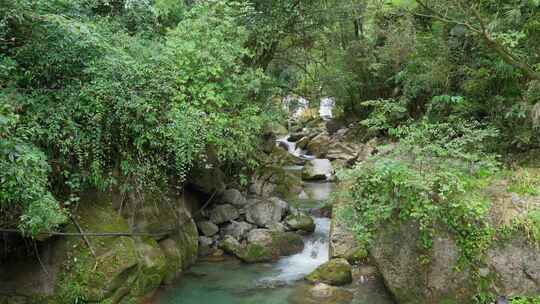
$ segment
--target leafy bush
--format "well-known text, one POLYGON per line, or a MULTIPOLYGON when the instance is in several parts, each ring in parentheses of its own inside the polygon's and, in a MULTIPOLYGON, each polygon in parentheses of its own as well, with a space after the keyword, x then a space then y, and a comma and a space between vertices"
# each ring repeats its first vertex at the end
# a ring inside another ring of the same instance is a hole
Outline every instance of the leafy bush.
POLYGON ((479 128, 465 123, 460 126, 453 124, 433 124, 423 121, 417 124, 396 129, 395 134, 401 141, 390 154, 374 157, 350 170, 340 174, 340 178, 346 180, 353 185, 349 191, 353 203, 348 212, 353 216, 352 224, 362 244, 368 245, 377 229, 391 221, 412 221, 418 225, 422 245, 428 250, 432 244, 432 239, 441 227, 454 235, 461 250, 461 263, 476 263, 491 240, 492 230, 486 218, 490 204, 479 191, 497 170, 497 164, 494 157, 475 148, 478 143, 494 135, 492 130, 479 128))
MULTIPOLYGON (((223 163, 240 163, 244 166, 253 155, 259 140, 258 136, 271 111, 262 112, 266 95, 260 92, 268 80, 260 71, 245 64, 244 59, 252 54, 244 47, 249 36, 242 19, 250 8, 239 2, 223 1, 196 4, 189 12, 184 12, 177 25, 164 34, 156 33, 153 26, 157 19, 139 11, 156 13, 148 2, 127 1, 129 5, 112 6, 114 2, 106 1, 90 2, 82 0, 65 4, 40 2, 26 12, 23 0, 12 9, 21 15, 0 16, 6 26, 3 34, 16 40, 16 44, 0 42, 0 47, 7 51, 0 58, 0 79, 10 80, 0 84, 1 97, 10 110, 10 128, 16 130, 5 135, 10 139, 2 144, 3 170, 10 182, 3 184, 2 204, 20 211, 12 214, 21 217, 20 227, 26 232, 35 233, 53 228, 60 222, 64 214, 52 194, 66 206, 77 201, 78 194, 90 188, 107 190, 113 187, 131 193, 129 203, 143 203, 142 193, 161 192, 167 187, 181 185, 207 149, 214 149, 223 163), (25 35, 28 28, 32 28, 32 35, 25 35), (108 18, 120 14, 123 18, 108 18), (26 165, 30 169, 20 172, 26 165), (35 180, 31 187, 26 183, 35 180)), ((159 1, 164 14, 180 9, 159 1)))

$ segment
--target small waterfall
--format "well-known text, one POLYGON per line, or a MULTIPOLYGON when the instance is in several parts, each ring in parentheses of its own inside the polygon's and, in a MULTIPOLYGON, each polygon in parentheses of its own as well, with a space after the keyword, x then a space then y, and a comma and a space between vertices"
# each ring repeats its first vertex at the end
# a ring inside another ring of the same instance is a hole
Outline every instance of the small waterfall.
POLYGON ((320 105, 319 112, 320 117, 324 120, 329 120, 333 118, 333 109, 335 106, 335 99, 331 97, 326 97, 321 99, 320 105))
POLYGON ((315 218, 316 229, 314 233, 304 239, 305 246, 302 252, 292 256, 283 258, 277 263, 276 267, 280 273, 272 278, 268 278, 268 280, 280 281, 288 283, 302 279, 313 271, 319 266, 329 260, 329 243, 330 219, 326 218, 315 218))

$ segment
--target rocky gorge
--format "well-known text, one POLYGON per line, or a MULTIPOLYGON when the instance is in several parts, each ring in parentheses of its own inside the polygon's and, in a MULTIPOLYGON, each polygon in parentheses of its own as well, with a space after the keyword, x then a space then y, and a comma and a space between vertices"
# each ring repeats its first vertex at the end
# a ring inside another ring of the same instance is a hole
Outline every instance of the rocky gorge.
MULTIPOLYGON (((87 240, 78 237, 56 236, 40 242, 36 248, 39 259, 16 259, 0 269, 0 304, 63 303, 63 297, 75 290, 88 303, 180 303, 200 303, 201 297, 213 303, 326 303, 330 304, 449 303, 470 303, 479 293, 477 282, 482 282, 482 290, 506 297, 536 295, 540 290, 540 251, 521 231, 514 232, 516 237, 493 243, 479 268, 459 268, 460 249, 454 235, 440 228, 429 251, 420 246, 421 236, 417 223, 392 218, 377 230, 370 244, 360 243, 350 221, 343 217, 343 211, 353 204, 347 194, 350 184, 336 178, 336 171, 362 163, 374 155, 388 153, 396 144, 384 144, 376 139, 361 143, 351 140, 353 129, 316 118, 305 121, 295 120, 289 131, 280 125, 270 127, 264 135, 268 142, 265 151, 270 164, 254 174, 249 185, 244 188, 229 187, 222 172, 216 166, 197 170, 182 193, 171 191, 167 200, 151 202, 136 210, 122 210, 121 199, 113 193, 85 196, 94 208, 80 208, 75 216, 77 220, 66 228, 65 232, 126 231, 127 235, 106 237, 89 235, 87 240)), ((521 217, 531 208, 539 204, 538 197, 506 193, 496 184, 491 197, 494 202, 492 221, 498 223, 521 217)))

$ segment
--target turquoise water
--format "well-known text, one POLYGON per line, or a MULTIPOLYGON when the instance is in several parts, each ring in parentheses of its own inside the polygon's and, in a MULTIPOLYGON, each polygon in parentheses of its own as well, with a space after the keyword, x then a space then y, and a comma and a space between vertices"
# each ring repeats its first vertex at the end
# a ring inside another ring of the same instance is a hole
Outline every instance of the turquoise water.
MULTIPOLYGON (((371 278, 358 280, 343 291, 348 295, 344 298, 320 298, 314 299, 310 297, 303 278, 317 267, 328 260, 328 239, 330 227, 330 218, 315 218, 316 228, 314 233, 304 238, 305 248, 301 253, 288 257, 284 257, 275 263, 247 265, 233 259, 229 259, 223 262, 199 262, 175 284, 161 290, 153 303, 158 304, 393 304, 391 299, 380 282, 371 278)), ((304 210, 320 207, 334 189, 334 184, 328 183, 306 183, 305 188, 307 195, 305 199, 289 203, 304 210)))
POLYGON ((199 263, 175 285, 162 290, 155 304, 316 304, 389 304, 393 303, 381 283, 377 281, 362 284, 356 283, 348 288, 354 295, 352 301, 319 300, 316 302, 305 295, 302 288, 305 283, 301 280, 289 283, 268 281, 268 279, 279 275, 279 270, 271 264, 245 265, 233 260, 219 263, 205 262, 199 263))
POLYGON ((267 304, 288 303, 287 299, 293 290, 293 286, 286 286, 278 288, 272 288, 264 283, 263 279, 273 275, 277 275, 276 271, 272 266, 267 264, 249 265, 242 264, 236 261, 227 261, 229 262, 212 263, 206 262, 200 263, 192 268, 192 273, 187 275, 181 280, 177 286, 167 289, 159 299, 160 304, 255 304, 267 304))

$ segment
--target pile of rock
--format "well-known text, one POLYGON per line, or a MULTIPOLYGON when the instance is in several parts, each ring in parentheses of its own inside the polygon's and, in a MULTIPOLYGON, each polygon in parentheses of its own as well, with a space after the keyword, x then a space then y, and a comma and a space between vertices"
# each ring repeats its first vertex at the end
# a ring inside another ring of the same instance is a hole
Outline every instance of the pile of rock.
POLYGON ((224 252, 231 254, 248 263, 272 261, 280 257, 297 253, 303 250, 304 243, 301 234, 312 233, 315 229, 314 220, 308 215, 294 208, 290 207, 288 203, 276 197, 266 198, 257 197, 247 198, 239 191, 235 189, 227 189, 220 197, 213 206, 203 212, 203 217, 198 220, 197 225, 199 233, 199 256, 220 255, 224 252))

